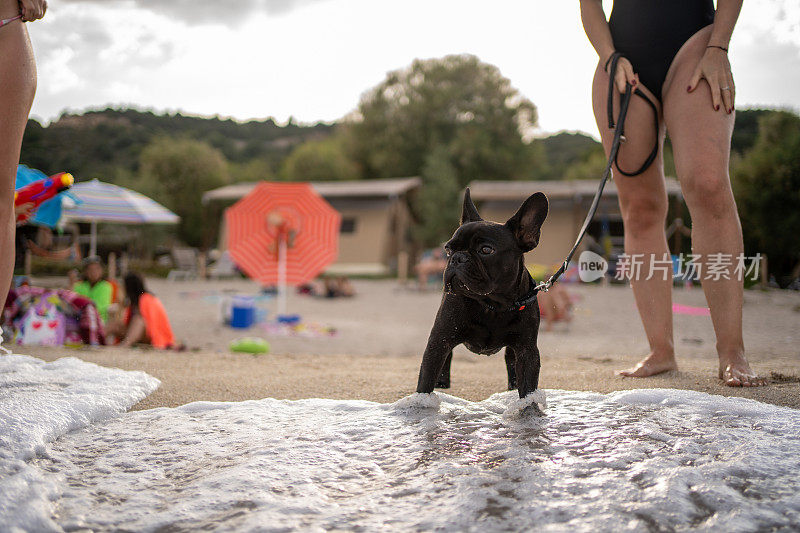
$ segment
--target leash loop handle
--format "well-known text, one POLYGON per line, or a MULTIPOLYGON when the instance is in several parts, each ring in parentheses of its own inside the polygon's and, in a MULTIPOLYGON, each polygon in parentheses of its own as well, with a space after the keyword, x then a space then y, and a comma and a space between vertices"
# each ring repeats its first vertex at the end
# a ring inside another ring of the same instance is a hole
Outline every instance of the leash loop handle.
MULTIPOLYGON (((658 134, 659 136, 658 110, 656 106, 650 98, 640 89, 633 89, 633 94, 643 99, 649 106, 653 114, 655 139, 653 147, 650 153, 642 165, 635 172, 628 172, 622 169, 618 161, 618 153, 614 156, 613 161, 620 173, 625 176, 632 177, 639 175, 646 171, 653 163, 657 157, 659 149, 658 134)), ((620 52, 616 52, 610 56, 608 62, 610 63, 608 92, 607 97, 607 116, 609 129, 614 129, 618 127, 622 129, 622 134, 621 139, 623 143, 627 140, 624 133, 624 127, 625 121, 623 116, 618 117, 615 124, 614 109, 614 96, 616 92, 614 86, 615 76, 619 59, 624 57, 620 52)), ((631 84, 626 84, 626 95, 629 93, 628 88, 631 84)))
MULTIPOLYGON (((537 285, 535 289, 536 292, 549 290, 552 286, 563 275, 582 240, 597 210, 605 186, 611 174, 612 168, 616 161, 624 133, 624 125, 630 103, 634 90, 630 83, 626 83, 625 93, 621 96, 619 114, 615 118, 613 112, 613 93, 614 89, 613 80, 617 64, 621 55, 617 52, 610 58, 611 62, 608 105, 607 110, 609 126, 614 132, 611 148, 608 160, 595 196, 576 240, 572 248, 559 268, 548 280, 537 285)), ((638 173, 643 172, 656 157, 652 153, 646 164, 638 173)), ((655 154, 657 155, 658 143, 656 138, 655 154)), ((648 99, 642 93, 641 97, 648 99)))
POLYGON ((618 61, 623 55, 616 51, 607 61, 606 66, 610 64, 607 106, 607 116, 609 128, 614 131, 610 154, 596 193, 578 236, 572 248, 556 272, 546 281, 539 283, 534 289, 534 293, 542 291, 547 292, 566 270, 568 265, 581 242, 597 210, 603 191, 608 179, 611 175, 612 166, 616 164, 617 169, 621 174, 631 177, 641 174, 654 162, 658 154, 659 146, 658 137, 659 131, 657 106, 639 89, 634 89, 632 85, 626 82, 625 92, 621 95, 619 115, 614 116, 614 96, 615 92, 614 81, 618 61), (653 112, 655 128, 655 142, 650 154, 643 164, 637 171, 629 173, 621 169, 617 160, 621 143, 627 140, 624 133, 624 127, 629 105, 633 95, 638 96, 646 101, 653 112))

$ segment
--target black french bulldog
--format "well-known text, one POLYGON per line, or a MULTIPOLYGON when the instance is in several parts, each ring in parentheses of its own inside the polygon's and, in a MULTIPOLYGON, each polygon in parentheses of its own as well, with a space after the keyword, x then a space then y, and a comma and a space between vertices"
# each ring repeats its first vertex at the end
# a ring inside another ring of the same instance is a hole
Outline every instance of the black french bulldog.
POLYGON ((534 282, 524 264, 523 254, 535 248, 539 242, 541 226, 548 212, 548 201, 543 193, 538 192, 527 198, 515 215, 504 224, 484 221, 478 213, 466 189, 460 226, 445 246, 448 262, 444 274, 444 294, 423 356, 417 388, 417 393, 431 393, 435 387, 449 388, 452 349, 461 343, 477 354, 492 355, 504 347, 509 391, 517 387, 520 399, 537 389, 540 369, 540 356, 537 345, 540 317, 534 282))

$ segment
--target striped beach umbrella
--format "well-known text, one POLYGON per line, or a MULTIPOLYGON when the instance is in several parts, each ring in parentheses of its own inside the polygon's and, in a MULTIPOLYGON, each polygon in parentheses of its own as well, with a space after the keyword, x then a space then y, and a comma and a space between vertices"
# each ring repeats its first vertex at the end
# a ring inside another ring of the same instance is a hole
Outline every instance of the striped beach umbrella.
POLYGON ((64 210, 63 219, 69 222, 90 222, 92 226, 90 255, 96 255, 96 223, 101 222, 124 224, 176 224, 180 219, 176 214, 150 198, 127 188, 93 179, 91 181, 76 183, 71 190, 72 194, 77 197, 80 203, 64 210))
POLYGON ((288 285, 294 286, 310 281, 337 258, 341 216, 308 183, 284 183, 262 182, 243 198, 225 211, 229 251, 235 263, 250 277, 266 285, 278 285, 279 290, 288 285))
POLYGON ((135 191, 123 187, 93 179, 89 181, 76 183, 70 191, 82 202, 73 208, 65 210, 64 216, 70 221, 87 222, 108 222, 128 224, 176 224, 179 220, 178 216, 154 200, 135 191))

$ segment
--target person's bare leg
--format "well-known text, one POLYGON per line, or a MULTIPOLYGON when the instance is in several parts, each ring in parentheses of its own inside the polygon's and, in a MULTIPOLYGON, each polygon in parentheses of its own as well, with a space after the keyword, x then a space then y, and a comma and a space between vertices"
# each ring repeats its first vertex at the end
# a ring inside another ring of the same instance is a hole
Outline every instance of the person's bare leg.
POLYGON ((128 348, 137 343, 142 343, 147 342, 146 326, 144 320, 140 315, 137 314, 132 316, 128 325, 125 337, 120 344, 121 347, 128 348))
MULTIPOLYGON (((4 303, 10 286, 13 272, 14 258, 15 219, 13 205, 14 186, 22 139, 36 87, 36 75, 34 59, 26 28, 19 20, 0 28, 0 92, 0 306, 4 303)), ((0 0, 0 18, 14 17, 20 11, 17 1, 0 0)))
POLYGON ((417 284, 419 289, 424 288, 425 282, 425 275, 422 262, 414 266, 417 278, 417 284))
POLYGON ((743 280, 735 278, 733 270, 739 255, 743 253, 742 231, 728 173, 731 137, 734 124, 734 113, 728 114, 723 110, 715 111, 712 106, 709 88, 705 81, 691 93, 686 92, 693 71, 706 48, 711 27, 699 32, 686 43, 674 60, 665 84, 665 119, 672 139, 676 169, 692 219, 692 252, 700 255, 702 268, 706 268, 710 254, 731 254, 730 279, 711 279, 701 272, 701 281, 708 304, 717 340, 717 350, 719 358, 719 376, 728 386, 757 386, 767 384, 752 371, 745 357, 742 328, 743 280))
POLYGON ((566 289, 562 286, 554 285, 549 291, 552 295, 557 320, 562 320, 566 322, 571 322, 571 303, 566 289))
POLYGON ((553 298, 552 292, 555 286, 548 291, 543 291, 537 294, 537 298, 540 305, 544 311, 540 314, 545 323, 545 331, 552 331, 556 312, 556 307, 553 298))
MULTIPOLYGON (((650 278, 651 257, 662 258, 669 253, 664 228, 667 211, 667 203, 662 154, 663 150, 659 149, 659 156, 645 172, 635 177, 624 176, 615 169, 614 174, 625 231, 625 250, 628 255, 639 257, 641 268, 637 275, 634 271, 631 281, 634 296, 649 344, 650 353, 634 367, 620 371, 621 376, 645 377, 677 369, 674 351, 671 300, 671 273, 667 276, 658 273, 650 278)), ((651 108, 640 98, 635 96, 631 101, 625 125, 627 139, 620 151, 619 163, 628 171, 636 170, 648 156, 656 139, 651 108)), ((606 155, 610 152, 614 132, 608 126, 606 111, 608 76, 598 65, 593 84, 593 107, 606 155)), ((662 125, 659 132, 658 143, 663 146, 664 133, 662 125)), ((614 109, 619 110, 618 97, 614 109)))
POLYGON ((127 327, 124 321, 121 317, 116 317, 118 318, 109 319, 105 326, 105 334, 107 339, 112 338, 116 341, 124 338, 127 330, 127 327))

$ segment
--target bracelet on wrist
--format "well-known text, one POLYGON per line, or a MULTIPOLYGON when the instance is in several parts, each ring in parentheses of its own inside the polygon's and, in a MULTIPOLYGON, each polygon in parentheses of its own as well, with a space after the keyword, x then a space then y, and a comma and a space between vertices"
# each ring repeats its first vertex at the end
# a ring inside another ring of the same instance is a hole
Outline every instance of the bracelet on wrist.
POLYGON ((709 45, 705 48, 710 49, 708 48, 713 48, 721 50, 725 52, 726 53, 728 53, 728 48, 726 47, 714 45, 709 45))

